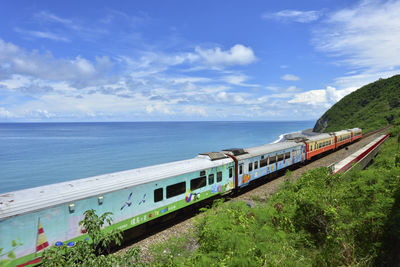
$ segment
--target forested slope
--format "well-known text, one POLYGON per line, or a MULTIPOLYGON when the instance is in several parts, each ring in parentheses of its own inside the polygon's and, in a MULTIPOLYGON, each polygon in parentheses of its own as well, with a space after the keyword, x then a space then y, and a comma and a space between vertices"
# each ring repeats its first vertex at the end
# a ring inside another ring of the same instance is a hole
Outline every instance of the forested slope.
POLYGON ((400 122, 400 74, 387 79, 382 79, 364 86, 348 95, 343 98, 329 109, 316 123, 314 127, 314 131, 319 132, 328 132, 357 127, 362 128, 364 132, 375 129, 394 122, 400 122))

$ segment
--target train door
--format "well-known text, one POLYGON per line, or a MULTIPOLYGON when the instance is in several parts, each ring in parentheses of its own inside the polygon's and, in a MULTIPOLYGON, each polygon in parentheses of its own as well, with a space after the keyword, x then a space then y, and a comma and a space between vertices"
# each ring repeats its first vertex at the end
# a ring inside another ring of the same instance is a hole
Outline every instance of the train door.
POLYGON ((238 182, 239 186, 242 186, 243 184, 243 179, 244 169, 244 165, 245 164, 241 163, 237 166, 239 166, 238 169, 238 182))
POLYGON ((228 181, 226 189, 226 191, 229 191, 233 189, 234 187, 234 165, 230 165, 228 168, 228 181))

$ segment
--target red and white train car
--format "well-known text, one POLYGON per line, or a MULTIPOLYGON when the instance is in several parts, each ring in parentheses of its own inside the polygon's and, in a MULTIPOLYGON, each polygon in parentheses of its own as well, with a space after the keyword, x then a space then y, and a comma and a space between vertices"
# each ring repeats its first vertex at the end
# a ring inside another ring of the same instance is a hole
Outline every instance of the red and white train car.
POLYGON ((359 128, 352 128, 354 129, 349 129, 349 130, 351 133, 351 142, 353 142, 357 140, 362 138, 362 130, 359 128))
POLYGON ((336 145, 335 146, 336 149, 346 144, 351 142, 352 141, 351 136, 352 138, 352 134, 351 131, 347 130, 341 130, 343 131, 334 132, 335 138, 336 139, 335 142, 336 145))
POLYGON ((328 151, 335 149, 335 136, 331 133, 324 133, 314 136, 310 137, 305 140, 306 148, 306 156, 307 160, 308 160, 315 156, 325 152, 328 151))

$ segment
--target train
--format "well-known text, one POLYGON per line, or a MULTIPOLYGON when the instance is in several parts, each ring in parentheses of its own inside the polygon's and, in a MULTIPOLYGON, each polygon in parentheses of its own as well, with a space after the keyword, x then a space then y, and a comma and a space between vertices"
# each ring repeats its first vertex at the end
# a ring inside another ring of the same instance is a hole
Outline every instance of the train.
POLYGON ((232 193, 256 180, 292 166, 306 163, 314 158, 358 140, 362 137, 362 130, 358 128, 329 133, 325 133, 307 137, 296 137, 282 142, 247 148, 235 148, 214 152, 202 153, 191 159, 113 173, 6 193, 0 194, 0 266, 25 266, 40 263, 42 251, 52 246, 66 245, 71 248, 80 240, 88 239, 86 231, 79 223, 82 219, 86 210, 93 209, 99 214, 112 211, 114 222, 108 228, 112 229, 127 230, 161 217, 179 211, 188 206, 208 200, 217 196, 232 193))

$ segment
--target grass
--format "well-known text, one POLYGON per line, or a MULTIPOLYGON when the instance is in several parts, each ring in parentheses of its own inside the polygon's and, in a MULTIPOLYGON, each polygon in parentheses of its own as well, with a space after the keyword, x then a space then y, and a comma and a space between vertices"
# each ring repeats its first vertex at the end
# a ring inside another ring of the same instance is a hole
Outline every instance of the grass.
POLYGON ((392 137, 383 146, 374 163, 365 170, 356 170, 344 175, 330 175, 327 168, 319 168, 306 173, 294 183, 288 181, 283 184, 281 190, 270 197, 266 203, 261 202, 256 207, 250 208, 244 202, 224 203, 217 201, 212 208, 204 210, 204 216, 198 218, 191 237, 197 240, 198 248, 186 249, 184 236, 163 244, 157 244, 153 250, 154 266, 163 266, 281 266, 365 266, 386 264, 395 257, 397 251, 392 249, 400 244, 400 166, 396 166, 396 156, 400 153, 398 149, 397 138, 392 137))

